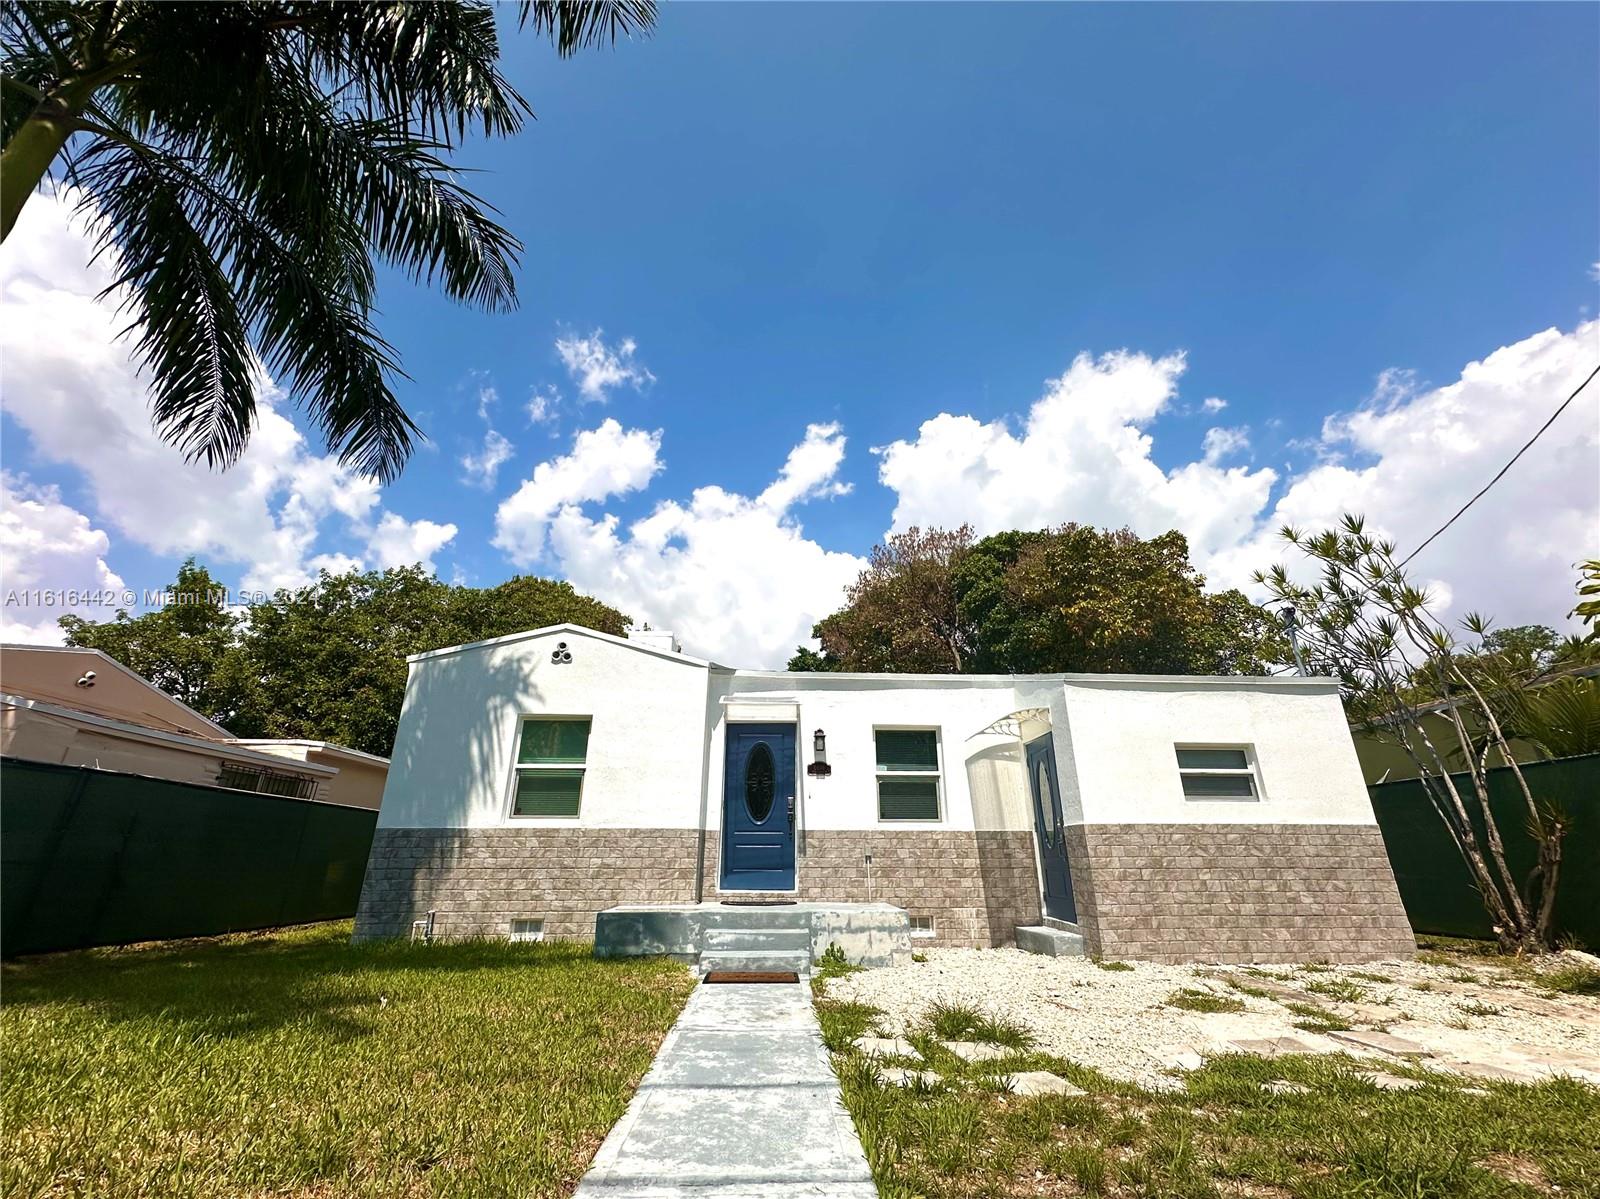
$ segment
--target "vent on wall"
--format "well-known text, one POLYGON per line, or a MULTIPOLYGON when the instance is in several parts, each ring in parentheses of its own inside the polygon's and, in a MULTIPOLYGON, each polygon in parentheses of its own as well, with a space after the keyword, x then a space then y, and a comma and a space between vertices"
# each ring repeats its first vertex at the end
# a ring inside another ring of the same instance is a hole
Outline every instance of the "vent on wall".
POLYGON ((544 940, 544 919, 528 919, 514 919, 510 922, 509 939, 514 942, 535 942, 544 940))
POLYGON ((934 917, 913 915, 909 917, 910 927, 910 932, 913 937, 931 937, 935 935, 934 917))

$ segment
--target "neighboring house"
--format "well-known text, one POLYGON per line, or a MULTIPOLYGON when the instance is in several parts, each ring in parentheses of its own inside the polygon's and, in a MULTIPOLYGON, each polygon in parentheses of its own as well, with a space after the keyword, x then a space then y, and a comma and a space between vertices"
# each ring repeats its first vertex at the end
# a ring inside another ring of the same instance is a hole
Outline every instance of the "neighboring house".
POLYGON ((597 911, 618 905, 766 898, 898 904, 930 945, 987 946, 1013 943, 1017 927, 1045 924, 1081 934, 1089 953, 1170 960, 1349 960, 1409 956, 1413 947, 1333 679, 1113 675, 949 676, 814 674, 735 670, 680 654, 668 633, 632 641, 567 624, 414 656, 357 923, 358 936, 402 936, 422 919, 435 935, 592 936, 597 911))
MULTIPOLYGON (((1393 734, 1376 725, 1351 725, 1351 732, 1365 780, 1369 784, 1417 779, 1419 772, 1410 755, 1393 734)), ((1420 723, 1423 732, 1444 758, 1446 766, 1454 772, 1467 769, 1460 755, 1460 738, 1449 715, 1449 707, 1462 701, 1441 701, 1422 707, 1420 723)), ((1600 665, 1586 664, 1554 671, 1533 683, 1534 688, 1564 678, 1600 679, 1600 665)), ((1513 759, 1520 764, 1546 760, 1551 756, 1531 742, 1513 738, 1508 743, 1513 759)), ((1476 715, 1476 705, 1465 705, 1461 710, 1470 737, 1480 738, 1484 731, 1476 715)), ((1496 752, 1489 761, 1492 766, 1502 761, 1496 752)))
POLYGON ((380 803, 386 760, 322 742, 241 740, 97 649, 89 648, 0 645, 0 755, 24 760, 81 766, 238 790, 373 808, 380 803))
POLYGON ((379 809, 390 760, 366 752, 322 741, 291 739, 233 739, 230 744, 277 757, 336 769, 339 773, 324 784, 318 798, 328 802, 372 809, 379 809))

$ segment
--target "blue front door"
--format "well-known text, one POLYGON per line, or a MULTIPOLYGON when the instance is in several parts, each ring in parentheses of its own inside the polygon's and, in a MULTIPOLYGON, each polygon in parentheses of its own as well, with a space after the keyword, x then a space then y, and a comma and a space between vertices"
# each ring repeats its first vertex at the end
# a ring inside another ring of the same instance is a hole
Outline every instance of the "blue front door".
POLYGON ((721 887, 730 890, 791 890, 795 882, 796 727, 792 725, 768 724, 729 724, 726 739, 721 887))
POLYGON ((1052 736, 1048 734, 1026 745, 1026 762, 1033 801, 1036 834, 1038 839, 1042 874, 1044 915, 1076 924, 1076 911, 1065 839, 1052 736))

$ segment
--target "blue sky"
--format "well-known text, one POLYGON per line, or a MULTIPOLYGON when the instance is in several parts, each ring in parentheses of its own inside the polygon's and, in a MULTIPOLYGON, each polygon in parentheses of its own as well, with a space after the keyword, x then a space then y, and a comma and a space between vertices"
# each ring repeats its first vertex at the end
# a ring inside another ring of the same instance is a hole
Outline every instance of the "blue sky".
MULTIPOLYGON (((380 497, 355 486, 286 515, 321 448, 312 441, 260 491, 264 518, 159 528, 40 412, 98 390, 93 375, 52 358, 6 372, 3 461, 24 518, 80 552, 14 562, 12 576, 72 587, 90 559, 137 587, 159 584, 189 548, 232 581, 285 577, 323 555, 375 565, 382 514, 423 549, 441 575, 487 585, 520 569, 562 575, 657 624, 675 623, 701 653, 770 663, 831 604, 873 542, 906 523, 971 519, 983 529, 1070 519, 1130 524, 1146 535, 1193 519, 1198 562, 1221 584, 1275 557, 1267 534, 1278 518, 1324 519, 1359 503, 1404 542, 1419 540, 1494 472, 1600 355, 1594 315, 1600 241, 1600 10, 1591 5, 671 5, 654 39, 568 60, 508 31, 507 70, 539 115, 515 140, 468 144, 458 158, 527 246, 516 314, 485 316, 395 279, 384 282, 381 325, 412 375, 399 391, 433 441, 380 497), (634 376, 584 391, 556 344, 634 376), (491 427, 506 447, 492 483, 463 479, 491 427), (293 527, 297 547, 260 569, 257 530, 293 527), (527 503, 501 510, 541 464, 565 459, 527 503), (757 503, 798 445, 789 493, 757 503), (673 503, 660 538, 634 524, 673 503), (536 388, 548 397, 546 419, 527 418, 536 388), (581 451, 573 437, 617 423, 581 451), (1092 359, 1058 386, 1079 353, 1092 359)), ((1596 404, 1579 402, 1473 524, 1420 559, 1449 604, 1556 623, 1570 606, 1573 560, 1597 552, 1596 404), (1489 539, 1515 562, 1485 563, 1489 539)))

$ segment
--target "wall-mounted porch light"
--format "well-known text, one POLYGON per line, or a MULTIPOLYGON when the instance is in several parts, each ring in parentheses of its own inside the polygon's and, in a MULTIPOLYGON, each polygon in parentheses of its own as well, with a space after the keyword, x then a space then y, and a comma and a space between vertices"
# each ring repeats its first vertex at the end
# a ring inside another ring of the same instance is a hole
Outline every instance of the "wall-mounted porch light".
POLYGON ((819 728, 814 732, 814 761, 807 769, 807 775, 814 777, 828 777, 831 773, 831 769, 826 759, 826 737, 824 731, 819 728))

